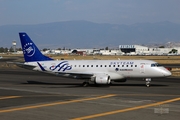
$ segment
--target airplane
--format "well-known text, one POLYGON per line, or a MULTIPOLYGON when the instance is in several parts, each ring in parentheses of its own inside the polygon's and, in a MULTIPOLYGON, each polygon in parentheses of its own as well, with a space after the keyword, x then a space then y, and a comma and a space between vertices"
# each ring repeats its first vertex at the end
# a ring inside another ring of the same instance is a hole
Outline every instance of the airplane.
POLYGON ((124 82, 129 78, 142 78, 146 81, 146 86, 149 87, 152 78, 157 78, 162 77, 160 78, 171 76, 171 72, 156 62, 151 60, 55 60, 42 54, 35 44, 25 32, 20 32, 19 35, 23 52, 25 61, 24 63, 16 63, 16 65, 24 68, 42 72, 54 74, 63 77, 70 77, 78 79, 84 79, 83 86, 87 86, 91 83, 96 84, 110 85, 112 81, 117 82, 124 82))

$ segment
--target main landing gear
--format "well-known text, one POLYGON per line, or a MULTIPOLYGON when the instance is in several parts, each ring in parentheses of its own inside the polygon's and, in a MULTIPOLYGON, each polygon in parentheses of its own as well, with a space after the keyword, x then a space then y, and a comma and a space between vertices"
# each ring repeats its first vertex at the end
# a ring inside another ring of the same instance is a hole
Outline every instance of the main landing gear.
POLYGON ((145 78, 147 88, 148 87, 150 87, 151 78, 145 78))
POLYGON ((90 83, 86 81, 84 82, 83 82, 82 86, 85 87, 87 87, 89 84, 90 83))

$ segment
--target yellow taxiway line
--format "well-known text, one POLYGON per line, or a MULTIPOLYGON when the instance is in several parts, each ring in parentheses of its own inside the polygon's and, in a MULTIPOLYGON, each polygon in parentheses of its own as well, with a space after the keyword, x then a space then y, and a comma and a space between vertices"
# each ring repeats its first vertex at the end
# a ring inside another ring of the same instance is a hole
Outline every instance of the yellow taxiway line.
POLYGON ((87 98, 74 100, 66 101, 57 102, 44 104, 29 106, 14 108, 10 109, 0 110, 0 113, 3 113, 17 111, 24 110, 37 108, 44 107, 52 106, 57 105, 66 104, 80 102, 84 101, 95 100, 105 98, 116 96, 115 94, 111 94, 102 96, 87 98))
POLYGON ((5 97, 0 97, 0 100, 9 99, 18 98, 22 96, 3 96, 5 97))
POLYGON ((131 111, 141 109, 150 107, 154 106, 158 106, 159 105, 168 103, 178 101, 180 100, 180 98, 176 98, 168 100, 155 103, 144 105, 135 107, 129 108, 118 110, 107 112, 96 114, 82 117, 71 119, 72 120, 82 120, 94 118, 99 117, 110 115, 119 113, 131 111))

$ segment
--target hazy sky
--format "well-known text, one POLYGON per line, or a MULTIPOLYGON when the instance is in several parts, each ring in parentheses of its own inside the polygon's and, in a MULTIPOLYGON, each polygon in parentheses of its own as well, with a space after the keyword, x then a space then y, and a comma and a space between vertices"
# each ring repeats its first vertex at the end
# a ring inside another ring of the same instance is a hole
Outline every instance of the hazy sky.
POLYGON ((168 21, 180 24, 180 0, 0 0, 0 25, 19 24, 36 24, 43 23, 56 22, 74 20, 85 20, 98 23, 105 23, 126 24, 130 24, 146 22, 150 22, 154 23, 155 22, 168 21))

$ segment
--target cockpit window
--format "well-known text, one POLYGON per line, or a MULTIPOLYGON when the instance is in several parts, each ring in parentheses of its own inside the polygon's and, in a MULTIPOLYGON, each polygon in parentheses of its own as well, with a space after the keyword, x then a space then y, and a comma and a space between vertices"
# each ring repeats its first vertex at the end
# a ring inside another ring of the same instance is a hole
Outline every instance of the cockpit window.
POLYGON ((151 67, 160 67, 163 66, 157 63, 153 63, 152 65, 151 63, 151 67))

